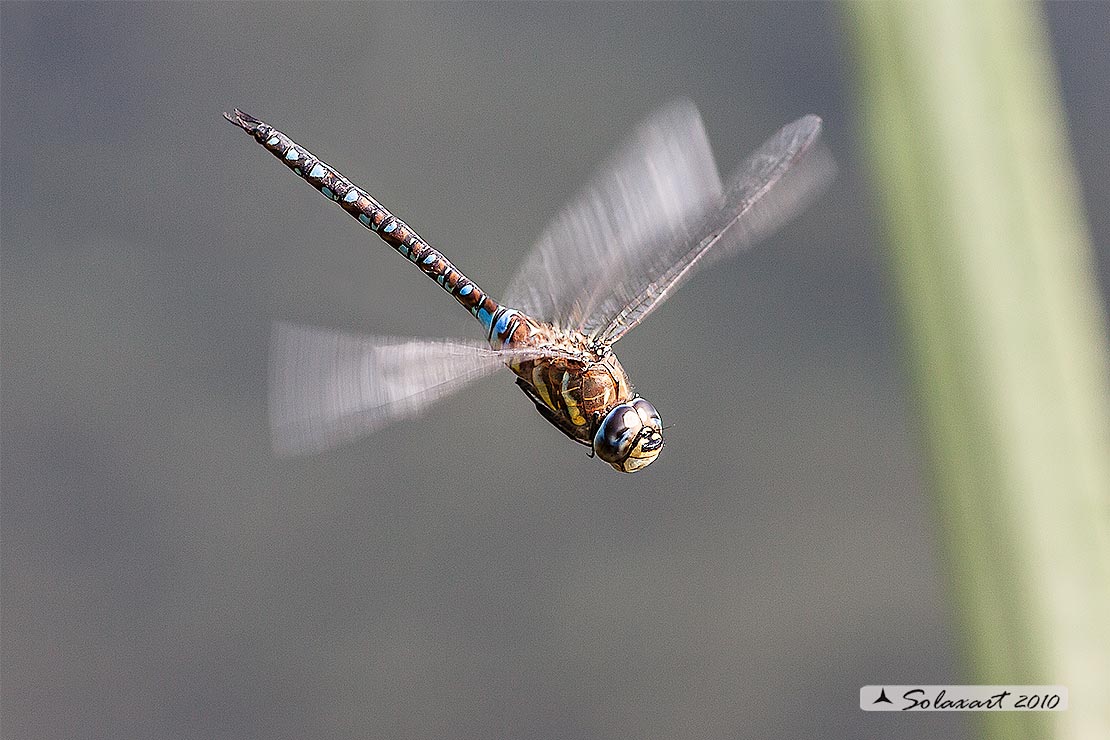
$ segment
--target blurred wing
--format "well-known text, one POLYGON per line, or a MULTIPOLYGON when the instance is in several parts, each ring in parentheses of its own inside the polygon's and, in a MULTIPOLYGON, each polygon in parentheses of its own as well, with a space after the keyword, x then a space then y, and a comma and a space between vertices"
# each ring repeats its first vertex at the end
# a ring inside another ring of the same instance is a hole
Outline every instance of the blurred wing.
POLYGON ((631 274, 647 252, 665 245, 686 240, 692 228, 698 225, 706 209, 720 204, 721 183, 698 110, 689 100, 678 100, 652 114, 608 161, 585 189, 548 225, 508 288, 505 303, 562 328, 590 332, 606 325, 610 317, 600 315, 611 302, 619 303, 617 310, 635 298, 635 287, 612 283, 612 278, 631 274))
POLYGON ((658 244, 653 249, 636 254, 617 271, 607 273, 601 278, 613 286, 605 298, 595 306, 595 316, 587 323, 598 328, 590 335, 601 344, 611 344, 640 322, 701 268, 741 249, 747 248, 774 232, 808 205, 832 179, 835 169, 831 156, 818 142, 821 126, 820 117, 808 115, 784 127, 745 161, 728 181, 724 195, 713 209, 703 212, 701 222, 680 238, 658 244))
POLYGON ((273 329, 270 362, 269 410, 275 453, 283 456, 321 451, 359 437, 393 421, 415 416, 438 400, 461 389, 465 385, 502 367, 507 359, 536 357, 543 353, 533 350, 492 350, 485 344, 438 340, 421 340, 355 335, 324 329, 279 323, 273 329))

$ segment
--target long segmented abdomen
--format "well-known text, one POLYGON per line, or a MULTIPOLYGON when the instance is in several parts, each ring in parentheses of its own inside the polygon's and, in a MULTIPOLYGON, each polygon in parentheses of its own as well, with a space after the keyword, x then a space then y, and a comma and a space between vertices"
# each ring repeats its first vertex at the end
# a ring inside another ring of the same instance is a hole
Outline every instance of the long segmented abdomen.
POLYGON ((393 215, 371 196, 351 183, 347 178, 273 127, 235 108, 234 115, 224 114, 225 118, 248 133, 298 175, 331 200, 336 202, 368 229, 378 234, 382 239, 434 280, 482 323, 489 335, 493 333, 495 317, 500 308, 499 304, 459 271, 447 258, 421 238, 405 223, 393 215))

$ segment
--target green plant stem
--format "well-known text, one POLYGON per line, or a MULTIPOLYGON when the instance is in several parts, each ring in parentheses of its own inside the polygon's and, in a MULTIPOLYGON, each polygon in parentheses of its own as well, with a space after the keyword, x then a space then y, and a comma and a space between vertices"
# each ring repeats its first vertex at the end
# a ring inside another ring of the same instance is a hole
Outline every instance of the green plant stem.
POLYGON ((856 55, 865 143, 885 223, 890 271, 904 331, 905 352, 917 403, 953 597, 959 615, 969 682, 993 684, 1063 684, 1070 688, 1070 710, 1036 715, 1011 712, 982 715, 985 735, 1000 738, 1110 738, 1110 414, 1106 326, 1093 277, 1091 254, 1044 27, 1036 4, 1003 0, 938 0, 927 2, 847 2, 842 7, 856 55))

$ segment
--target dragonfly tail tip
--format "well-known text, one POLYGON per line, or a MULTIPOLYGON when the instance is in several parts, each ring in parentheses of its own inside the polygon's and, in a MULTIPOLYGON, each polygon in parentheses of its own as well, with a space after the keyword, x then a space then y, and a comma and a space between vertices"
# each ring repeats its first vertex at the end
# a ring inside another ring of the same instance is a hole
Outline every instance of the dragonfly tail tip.
POLYGON ((262 121, 244 112, 235 107, 233 114, 223 113, 224 118, 230 122, 249 132, 256 130, 262 121))

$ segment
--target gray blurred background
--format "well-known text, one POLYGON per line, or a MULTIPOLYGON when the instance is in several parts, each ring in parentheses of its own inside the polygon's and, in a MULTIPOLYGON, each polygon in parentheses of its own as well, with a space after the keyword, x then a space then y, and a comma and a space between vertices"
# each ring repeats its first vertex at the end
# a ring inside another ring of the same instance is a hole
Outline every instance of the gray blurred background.
MULTIPOLYGON (((897 318, 888 302, 866 173, 860 170, 850 57, 832 4, 680 5, 2 4, 2 73, 2 726, 3 738, 695 738, 962 737, 974 730, 961 715, 874 715, 857 710, 859 686, 872 683, 959 683, 958 634, 945 595, 912 415, 898 361, 897 318), (625 367, 672 427, 661 461, 637 476, 617 475, 547 425, 504 373, 406 423, 318 457, 275 461, 266 436, 265 371, 270 322, 278 319, 380 334, 475 337, 477 326, 448 296, 219 117, 235 105, 276 125, 370 191, 496 296, 549 217, 645 113, 681 94, 699 104, 722 171, 729 170, 779 126, 809 111, 822 115, 842 171, 832 192, 763 247, 693 281, 618 346, 625 367)), ((1095 244, 1110 244, 1110 148, 1105 126, 1110 87, 1110 5, 1090 3, 1046 7, 1095 244)), ((1110 263, 1105 245, 1097 256, 1104 286, 1110 263)))

